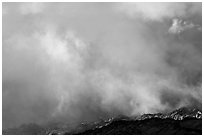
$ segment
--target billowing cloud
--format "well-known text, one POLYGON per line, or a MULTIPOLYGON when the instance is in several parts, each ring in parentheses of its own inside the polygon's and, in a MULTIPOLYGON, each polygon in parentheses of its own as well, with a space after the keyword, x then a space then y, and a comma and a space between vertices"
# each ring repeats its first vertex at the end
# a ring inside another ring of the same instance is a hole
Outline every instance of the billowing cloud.
POLYGON ((178 34, 186 30, 193 29, 198 29, 196 30, 201 31, 201 29, 200 25, 194 24, 191 22, 184 21, 180 19, 180 20, 176 18, 177 19, 173 19, 172 25, 169 29, 169 33, 173 33, 178 34))
POLYGON ((92 121, 96 120, 100 117, 108 117, 123 114, 121 115, 133 116, 144 113, 154 113, 163 111, 167 111, 184 106, 200 106, 202 101, 201 95, 202 55, 201 49, 202 45, 201 31, 191 26, 197 24, 201 27, 200 20, 201 10, 194 7, 200 4, 188 3, 99 3, 42 3, 42 7, 37 3, 3 3, 3 10, 6 8, 7 13, 3 15, 3 46, 2 50, 3 72, 2 96, 3 106, 3 128, 17 126, 21 124, 34 122, 40 124, 44 124, 50 121, 54 121, 72 123, 73 126, 82 121, 92 121), (178 34, 173 33, 169 34, 169 28, 171 31, 172 26, 177 28, 175 32, 182 28, 186 30, 178 34), (175 26, 171 24, 176 15, 180 17, 188 23, 174 21, 175 26), (35 4, 34 8, 25 8, 25 5, 35 4), (22 12, 22 6, 27 10, 22 12), (191 28, 189 33, 187 28, 191 28), (167 22, 164 18, 168 18, 167 22))
POLYGON ((174 2, 164 3, 156 2, 152 3, 148 3, 144 2, 146 3, 125 3, 121 4, 116 8, 119 10, 126 13, 128 15, 133 18, 137 17, 141 17, 145 19, 145 20, 162 21, 167 18, 180 17, 185 17, 189 14, 191 15, 200 13, 201 8, 201 4, 199 3, 178 3, 174 2))

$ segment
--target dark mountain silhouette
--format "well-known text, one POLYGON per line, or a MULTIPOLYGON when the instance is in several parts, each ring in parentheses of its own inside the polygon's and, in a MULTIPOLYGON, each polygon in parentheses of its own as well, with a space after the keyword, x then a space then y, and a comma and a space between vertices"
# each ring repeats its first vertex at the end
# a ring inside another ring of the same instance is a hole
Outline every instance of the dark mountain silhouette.
POLYGON ((82 135, 177 135, 202 135, 202 114, 201 110, 194 108, 181 108, 176 110, 169 113, 145 114, 135 117, 129 117, 121 115, 113 118, 105 119, 106 120, 100 119, 99 121, 87 123, 80 123, 77 127, 73 129, 70 124, 65 124, 55 123, 49 124, 46 126, 41 126, 34 124, 23 125, 18 128, 3 130, 3 134, 42 134, 59 135, 57 134, 73 135, 77 134, 82 135))

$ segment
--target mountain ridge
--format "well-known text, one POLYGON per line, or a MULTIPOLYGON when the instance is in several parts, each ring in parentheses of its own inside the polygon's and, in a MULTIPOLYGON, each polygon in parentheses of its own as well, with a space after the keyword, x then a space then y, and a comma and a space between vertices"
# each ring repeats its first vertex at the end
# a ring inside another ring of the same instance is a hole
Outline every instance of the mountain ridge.
POLYGON ((117 116, 106 119, 100 119, 99 121, 91 122, 84 122, 80 123, 77 127, 73 128, 68 124, 64 124, 54 123, 54 128, 50 125, 46 126, 47 127, 42 127, 36 124, 24 124, 18 128, 3 130, 3 134, 36 134, 59 135, 70 135, 81 134, 79 135, 88 134, 104 135, 107 134, 124 134, 122 135, 129 134, 167 134, 202 134, 202 112, 200 109, 183 107, 168 113, 145 114, 139 116, 131 117, 126 116, 122 115, 117 116))

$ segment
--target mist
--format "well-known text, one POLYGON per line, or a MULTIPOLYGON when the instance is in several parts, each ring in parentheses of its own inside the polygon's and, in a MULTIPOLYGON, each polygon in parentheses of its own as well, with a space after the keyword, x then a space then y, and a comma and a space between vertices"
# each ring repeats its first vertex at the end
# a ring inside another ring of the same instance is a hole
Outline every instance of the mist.
POLYGON ((201 107, 202 99, 202 3, 10 3, 3 2, 2 17, 3 23, 2 40, 2 116, 3 128, 15 127, 25 123, 31 123, 44 124, 51 121, 73 123, 73 126, 83 121, 94 121, 98 119, 120 115, 135 116, 146 113, 166 112, 180 107, 189 106, 201 107))

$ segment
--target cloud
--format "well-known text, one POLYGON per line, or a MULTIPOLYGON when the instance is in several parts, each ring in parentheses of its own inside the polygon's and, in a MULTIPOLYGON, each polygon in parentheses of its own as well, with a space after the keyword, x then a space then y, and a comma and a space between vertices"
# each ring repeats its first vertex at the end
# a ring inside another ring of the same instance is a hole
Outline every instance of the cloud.
POLYGON ((169 34, 170 33, 178 34, 186 30, 193 29, 198 29, 196 30, 201 31, 201 29, 200 25, 195 24, 191 22, 180 20, 182 19, 176 19, 178 18, 174 19, 173 20, 172 26, 169 28, 168 32, 169 30, 169 34))
MULTIPOLYGON (((134 18, 124 17, 124 14, 119 14, 114 10, 122 3, 106 3, 102 4, 96 3, 66 3, 57 4, 51 3, 47 4, 43 3, 43 8, 38 8, 37 12, 25 11, 27 18, 20 12, 14 12, 3 16, 3 45, 2 50, 3 72, 2 76, 3 128, 11 127, 33 122, 40 124, 44 124, 50 121, 64 122, 77 124, 83 121, 94 121, 101 117, 108 117, 122 114, 129 116, 133 116, 145 113, 154 113, 164 111, 168 111, 179 107, 188 105, 199 106, 202 101, 201 95, 202 55, 201 47, 202 47, 201 31, 195 29, 189 33, 188 29, 179 35, 170 35, 168 31, 172 24, 163 19, 167 17, 171 22, 176 14, 186 17, 187 27, 183 22, 179 24, 179 20, 175 26, 189 29, 192 15, 198 17, 191 22, 195 25, 200 23, 195 23, 197 19, 200 19, 200 12, 192 8, 187 8, 186 4, 169 4, 161 3, 157 4, 147 3, 142 3, 137 12, 142 12, 142 18, 134 12, 134 18), (172 5, 178 5, 176 9, 171 9, 172 5), (165 11, 167 6, 168 13, 159 13, 165 11), (184 13, 185 9, 193 14, 184 13), (31 16, 36 13, 40 16, 31 16), (157 8, 153 11, 155 4, 157 8), (152 20, 151 23, 145 19, 152 20)), ((5 3, 7 11, 14 10, 21 11, 21 7, 26 3, 15 4, 5 3)), ((135 3, 130 6, 135 8, 135 3)))
POLYGON ((42 12, 44 8, 45 7, 43 3, 37 2, 35 3, 24 3, 20 5, 19 10, 20 8, 20 13, 24 15, 31 14, 37 14, 42 12))
POLYGON ((151 3, 143 3, 137 2, 139 3, 127 3, 119 4, 119 6, 117 8, 119 11, 124 12, 129 16, 132 18, 142 17, 144 19, 150 21, 162 21, 167 18, 167 19, 177 17, 186 17, 188 13, 189 14, 193 14, 198 13, 201 9, 201 5, 198 3, 177 3, 173 2, 169 3, 161 3, 157 2, 151 3))

